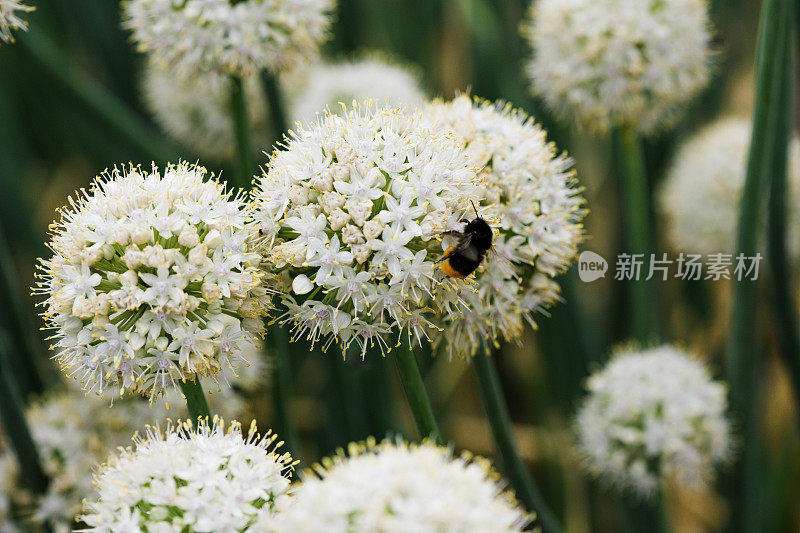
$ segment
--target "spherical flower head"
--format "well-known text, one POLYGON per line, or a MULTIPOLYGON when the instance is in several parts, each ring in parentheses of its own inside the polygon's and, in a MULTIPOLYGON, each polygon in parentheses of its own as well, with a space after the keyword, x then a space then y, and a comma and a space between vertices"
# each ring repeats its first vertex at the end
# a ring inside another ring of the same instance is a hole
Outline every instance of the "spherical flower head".
MULTIPOLYGON (((234 126, 230 110, 230 98, 231 82, 230 77, 211 72, 198 73, 190 77, 179 76, 170 70, 149 62, 143 74, 142 89, 144 101, 159 126, 176 140, 190 148, 203 158, 218 161, 232 159, 235 152, 234 126)), ((248 111, 249 128, 254 147, 258 147, 259 154, 271 141, 267 105, 258 76, 253 75, 244 79, 244 93, 248 111)))
MULTIPOLYGON (((30 405, 26 411, 26 417, 45 472, 50 481, 46 494, 34 496, 26 489, 15 457, 11 450, 0 448, 0 492, 9 498, 0 498, 0 532, 4 523, 4 506, 7 519, 11 509, 40 526, 46 526, 55 531, 71 531, 75 524, 74 518, 81 510, 81 501, 93 490, 91 473, 94 466, 105 459, 109 451, 130 444, 132 428, 161 423, 169 416, 188 416, 187 408, 167 409, 166 405, 151 406, 145 401, 135 398, 117 402, 114 409, 109 409, 107 402, 73 389, 50 393, 30 405)), ((239 417, 243 409, 243 401, 228 390, 210 397, 211 412, 239 417)))
POLYGON ((421 444, 385 441, 380 444, 369 442, 349 445, 347 456, 343 451, 331 458, 327 458, 304 476, 291 499, 280 500, 271 530, 278 533, 298 531, 336 533, 462 532, 471 531, 511 532, 522 531, 529 519, 510 493, 503 490, 504 485, 485 459, 465 455, 453 457, 452 450, 429 442, 421 444))
POLYGON ((79 517, 90 527, 85 531, 110 532, 134 530, 174 532, 191 531, 245 531, 264 513, 271 514, 277 498, 285 494, 290 486, 290 474, 295 464, 288 453, 279 454, 275 451, 282 443, 275 444, 277 436, 269 432, 263 437, 258 434, 254 422, 244 437, 240 423, 233 421, 226 431, 223 420, 215 419, 213 423, 200 421, 195 428, 189 423, 168 424, 164 432, 149 426, 144 437, 134 436, 135 446, 121 451, 102 464, 95 477, 98 499, 85 503, 85 514, 79 517))
POLYGON ((246 77, 265 69, 276 72, 291 68, 315 55, 330 25, 330 15, 334 4, 333 0, 244 0, 236 3, 225 0, 188 0, 181 2, 170 0, 128 0, 123 7, 123 26, 131 31, 139 51, 149 53, 152 60, 185 75, 203 71, 212 71, 246 77))
MULTIPOLYGON (((752 132, 752 123, 749 119, 729 117, 720 120, 704 128, 680 146, 658 195, 659 209, 666 218, 667 235, 674 249, 682 252, 702 254, 735 253, 737 224, 752 132)), ((800 141, 796 137, 791 141, 787 176, 790 240, 794 261, 800 260, 800 177, 800 141)))
POLYGON ((346 112, 344 106, 356 101, 361 102, 370 99, 377 104, 385 104, 390 101, 393 105, 406 104, 414 106, 422 102, 425 96, 415 75, 401 65, 376 58, 350 62, 332 63, 316 63, 306 69, 290 74, 285 82, 290 101, 290 116, 297 121, 306 122, 315 120, 317 116, 328 110, 333 113, 346 112))
POLYGON ((714 466, 728 459, 732 450, 729 424, 726 418, 726 390, 723 384, 712 381, 706 368, 699 362, 669 345, 643 351, 621 351, 606 366, 588 379, 588 395, 578 413, 576 426, 579 446, 589 471, 612 484, 628 489, 643 498, 656 492, 665 480, 695 488, 701 487, 713 478, 714 466))
POLYGON ((469 308, 445 325, 445 334, 437 338, 451 354, 468 355, 501 336, 508 341, 521 335, 525 321, 535 326, 534 316, 559 300, 560 287, 553 278, 566 270, 575 259, 577 248, 583 237, 582 219, 585 211, 570 159, 546 140, 546 132, 523 113, 506 105, 471 99, 463 94, 450 102, 435 101, 427 106, 425 113, 443 127, 452 128, 465 145, 474 165, 481 169, 479 197, 486 207, 466 218, 470 219, 479 215, 496 228, 493 247, 475 274, 476 286, 461 288, 460 293, 469 308))
POLYGON ((19 14, 34 11, 34 7, 26 5, 22 2, 15 0, 0 0, 0 41, 6 43, 10 43, 14 42, 14 37, 11 31, 22 30, 27 31, 27 24, 24 20, 20 18, 19 14))
POLYGON ((384 353, 404 334, 417 341, 428 336, 434 315, 459 313, 465 302, 452 291, 465 283, 445 276, 436 263, 442 256, 441 233, 456 227, 478 192, 475 169, 453 133, 431 125, 420 111, 411 111, 406 107, 373 108, 370 102, 350 110, 345 116, 325 115, 316 122, 299 127, 286 142, 286 149, 274 154, 256 189, 254 222, 263 238, 264 270, 280 273, 286 293, 282 303, 289 310, 281 319, 293 324, 294 337, 305 335, 313 342, 327 336, 326 347, 337 338, 345 350, 355 341, 363 356, 368 346, 375 345, 384 353))
POLYGON ((677 119, 686 103, 707 85, 710 77, 710 38, 707 1, 703 0, 538 0, 531 6, 530 21, 521 29, 533 48, 533 58, 526 69, 535 91, 558 113, 602 134, 614 126, 628 126, 646 134, 664 128, 677 119))
POLYGON ((230 192, 212 176, 207 180, 205 168, 182 163, 146 172, 139 167, 117 168, 98 177, 91 188, 61 211, 60 220, 52 226, 51 258, 40 262, 38 292, 45 296, 43 316, 53 332, 53 348, 64 372, 84 383, 86 390, 114 395, 130 390, 155 399, 180 380, 202 377, 221 378, 247 364, 241 350, 263 333, 263 320, 271 301, 258 262, 243 198, 230 192))

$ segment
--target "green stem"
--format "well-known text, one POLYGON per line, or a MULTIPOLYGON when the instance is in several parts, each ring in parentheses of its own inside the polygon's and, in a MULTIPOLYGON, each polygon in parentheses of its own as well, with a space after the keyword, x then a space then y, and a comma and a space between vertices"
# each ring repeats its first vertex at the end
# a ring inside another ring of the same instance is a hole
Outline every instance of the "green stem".
MULTIPOLYGON (((792 283, 792 271, 787 252, 787 155, 791 133, 791 112, 779 115, 775 130, 775 148, 772 164, 768 216, 768 264, 770 269, 771 297, 775 313, 780 352, 787 367, 798 407, 798 415, 800 415, 800 332, 794 298, 796 293, 792 283)), ((784 97, 789 97, 792 89, 792 81, 790 73, 793 72, 790 49, 790 39, 787 37, 785 45, 787 52, 783 54, 784 64, 781 72, 783 84, 784 97)), ((793 16, 790 21, 796 20, 793 16)))
POLYGON ((356 441, 363 440, 368 434, 363 392, 359 378, 359 369, 353 368, 348 368, 346 361, 336 352, 324 355, 330 362, 332 375, 339 402, 338 410, 342 416, 344 429, 348 441, 356 441))
POLYGON ((479 387, 482 403, 488 419, 498 453, 506 475, 514 488, 518 497, 528 509, 537 513, 537 521, 545 533, 560 533, 563 529, 558 519, 547 504, 539 489, 528 473, 520 457, 512 436, 510 417, 494 363, 488 354, 479 353, 471 358, 471 364, 479 387))
POLYGON ((299 453, 297 446, 299 442, 290 412, 290 406, 292 375, 290 363, 290 349, 289 334, 286 327, 276 326, 270 329, 268 334, 274 353, 274 374, 272 391, 275 414, 274 430, 286 444, 287 449, 292 453, 294 457, 298 457, 299 453))
POLYGON ((659 493, 653 496, 651 500, 643 501, 633 501, 627 498, 621 498, 624 515, 625 525, 625 530, 630 533, 638 533, 646 531, 653 533, 666 533, 670 530, 668 525, 662 500, 662 495, 659 493))
POLYGON ((31 492, 38 495, 46 493, 48 481, 44 473, 35 443, 32 437, 24 417, 23 404, 9 365, 10 355, 8 351, 8 339, 4 332, 0 332, 0 418, 4 430, 17 457, 24 482, 31 492))
POLYGON ((86 76, 74 69, 70 60, 42 31, 29 31, 19 37, 20 44, 32 58, 53 76, 56 80, 85 106, 105 122, 107 126, 123 137, 144 156, 163 163, 173 161, 179 152, 164 142, 163 138, 112 93, 86 76))
POLYGON ((420 438, 429 438, 438 442, 441 436, 425 386, 412 350, 407 344, 403 343, 395 351, 393 355, 409 405, 417 427, 420 438))
POLYGON ((640 255, 643 262, 643 267, 638 279, 634 278, 630 283, 631 312, 635 339, 644 344, 657 340, 658 333, 657 306, 657 297, 655 287, 655 280, 646 280, 647 273, 644 267, 654 251, 654 243, 650 205, 649 190, 642 146, 636 131, 630 127, 621 127, 614 132, 613 138, 619 170, 621 201, 625 218, 627 253, 640 255))
POLYGON ((250 128, 244 82, 240 77, 231 76, 230 104, 233 122, 234 135, 236 143, 236 161, 235 186, 248 189, 253 177, 252 155, 252 145, 250 137, 250 128))
MULTIPOLYGON (((787 79, 790 50, 792 10, 791 0, 765 0, 762 10, 756 66, 756 92, 751 143, 740 209, 736 255, 753 256, 758 252, 758 242, 765 203, 765 195, 770 188, 778 159, 785 157, 786 144, 785 119, 791 112, 791 81, 787 79)), ((762 477, 758 406, 760 368, 756 342, 756 327, 757 283, 747 279, 733 282, 733 307, 730 333, 727 372, 731 409, 739 417, 741 441, 739 448, 742 452, 733 470, 733 479, 726 484, 730 497, 731 514, 729 528, 734 531, 758 531, 762 529, 762 477)))
POLYGON ((287 119, 280 85, 276 76, 264 70, 261 77, 272 122, 275 138, 273 145, 274 146, 282 140, 284 136, 289 130, 289 125, 287 119))
POLYGON ((181 389, 186 400, 190 416, 195 423, 200 418, 210 418, 210 412, 202 387, 198 379, 188 380, 179 381, 181 389))

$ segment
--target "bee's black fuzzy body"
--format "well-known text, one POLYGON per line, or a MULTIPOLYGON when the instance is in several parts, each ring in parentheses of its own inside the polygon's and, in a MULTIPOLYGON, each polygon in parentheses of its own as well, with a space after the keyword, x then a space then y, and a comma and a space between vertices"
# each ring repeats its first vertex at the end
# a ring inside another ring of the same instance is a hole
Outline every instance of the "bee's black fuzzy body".
POLYGON ((493 235, 491 227, 483 218, 478 216, 473 220, 468 222, 463 232, 448 232, 458 237, 458 243, 445 251, 441 268, 445 274, 451 277, 462 279, 470 275, 479 267, 485 256, 487 251, 491 248, 493 235))

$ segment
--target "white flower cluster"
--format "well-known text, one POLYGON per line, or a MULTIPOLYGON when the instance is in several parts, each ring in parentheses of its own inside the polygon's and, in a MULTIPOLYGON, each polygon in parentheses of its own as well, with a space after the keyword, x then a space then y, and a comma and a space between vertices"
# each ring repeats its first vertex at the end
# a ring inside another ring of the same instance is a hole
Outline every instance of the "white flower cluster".
MULTIPOLYGON (((201 157, 216 161, 232 159, 235 150, 234 127, 230 110, 230 78, 213 72, 202 72, 189 77, 177 75, 170 70, 148 62, 142 80, 142 90, 144 102, 161 128, 176 140, 192 149, 201 157)), ((253 146, 258 148, 259 154, 271 141, 267 104, 258 76, 249 76, 244 81, 244 95, 247 102, 249 128, 253 146)))
MULTIPOLYGON (((14 454, 9 450, 0 450, 0 493, 9 497, 0 499, 0 531, 4 532, 12 526, 10 510, 13 505, 18 514, 31 519, 33 523, 46 526, 59 533, 71 531, 75 524, 74 516, 80 512, 82 499, 93 490, 91 470, 108 456, 109 451, 130 443, 132 427, 161 423, 169 416, 188 416, 185 406, 180 406, 176 413, 162 405, 152 407, 138 398, 118 402, 112 410, 107 403, 96 397, 85 398, 83 393, 72 390, 48 395, 41 401, 35 402, 27 409, 26 417, 46 474, 50 481, 47 493, 40 497, 33 497, 23 486, 21 475, 14 454)), ((242 400, 228 390, 210 398, 211 410, 223 416, 241 416, 244 407, 242 400)))
POLYGON ((469 355, 501 335, 507 340, 517 338, 522 332, 524 319, 534 325, 533 317, 559 299, 560 288, 553 277, 565 271, 575 258, 578 244, 582 241, 584 208, 570 158, 557 152, 555 145, 547 142, 546 132, 522 112, 503 105, 471 100, 463 95, 448 103, 436 101, 427 106, 426 113, 445 127, 452 128, 466 145, 466 150, 480 174, 481 191, 478 196, 486 206, 479 215, 497 227, 498 233, 482 267, 476 272, 476 290, 471 287, 461 289, 460 294, 470 308, 445 326, 445 334, 437 338, 452 354, 469 355))
POLYGON ((284 82, 287 88, 286 93, 289 97, 290 117, 296 121, 307 122, 315 120, 317 116, 327 110, 333 113, 340 113, 345 105, 349 106, 353 101, 362 102, 369 99, 378 104, 384 104, 388 101, 395 105, 406 104, 413 106, 422 102, 425 98, 417 79, 409 70, 398 65, 375 58, 351 62, 331 63, 315 63, 308 68, 291 73, 284 82))
POLYGON ((355 340, 363 355, 369 345, 376 344, 386 352, 390 331, 399 338, 404 330, 417 341, 426 336, 434 314, 457 314, 463 301, 453 289, 464 281, 445 278, 435 263, 442 256, 441 233, 456 226, 476 196, 475 171, 454 134, 430 125, 421 112, 402 107, 371 109, 370 103, 350 110, 346 116, 327 115, 293 133, 284 150, 275 154, 255 193, 255 222, 264 238, 264 260, 268 271, 280 272, 287 290, 304 297, 300 304, 290 294, 282 299, 289 312, 282 319, 294 322, 294 336, 307 335, 312 342, 329 335, 325 348, 336 338, 342 341, 344 350, 355 340))
POLYGON ((675 120, 684 104, 706 86, 710 77, 710 38, 707 1, 702 0, 539 0, 532 5, 529 22, 523 26, 523 32, 533 47, 533 59, 528 68, 533 87, 557 112, 601 133, 616 125, 629 125, 644 133, 653 132, 675 120))
POLYGON ((251 230, 245 225, 247 216, 242 198, 231 193, 213 178, 206 180, 206 169, 184 163, 166 167, 161 174, 155 166, 149 174, 138 167, 116 169, 97 178, 89 192, 85 191, 62 212, 60 221, 52 226, 51 259, 41 261, 38 292, 46 296, 44 317, 52 329, 58 359, 66 373, 84 383, 87 390, 102 393, 128 390, 155 398, 177 381, 198 376, 222 377, 245 364, 240 351, 265 330, 262 320, 272 300, 262 282, 264 275, 258 268, 259 256, 251 251, 251 230))
POLYGON ((727 460, 732 449, 729 424, 726 418, 726 390, 723 384, 712 381, 706 367, 669 345, 644 351, 624 351, 614 356, 607 366, 590 377, 588 381, 589 394, 577 415, 577 437, 589 471, 611 483, 632 490, 643 498, 655 492, 663 481, 670 480, 686 486, 698 487, 712 479, 715 465, 727 460))
POLYGON ((99 468, 95 481, 99 498, 86 503, 85 514, 80 517, 93 532, 145 531, 173 532, 192 531, 245 531, 263 515, 272 513, 276 498, 286 493, 290 484, 289 476, 295 464, 288 453, 275 453, 277 436, 269 432, 263 437, 257 433, 254 421, 245 438, 239 423, 234 421, 226 431, 223 421, 215 418, 213 425, 203 421, 195 427, 188 423, 169 424, 164 432, 148 426, 145 438, 134 436, 135 448, 123 450, 99 468))
POLYGON ((290 499, 279 500, 277 512, 270 530, 279 533, 302 531, 306 533, 402 533, 511 532, 522 531, 530 519, 516 503, 512 494, 503 490, 503 485, 486 460, 465 455, 454 459, 451 449, 428 443, 418 445, 386 441, 378 445, 373 442, 349 445, 349 456, 342 454, 324 460, 305 476, 290 499))
POLYGON ((12 31, 20 30, 27 30, 27 25, 25 21, 20 18, 17 12, 24 13, 33 11, 34 8, 16 0, 0 0, 0 41, 7 43, 15 42, 12 31))
POLYGON ((306 61, 315 54, 328 29, 333 0, 245 0, 237 2, 226 0, 127 0, 124 5, 124 27, 131 31, 140 51, 149 53, 152 60, 183 75, 206 71, 244 76, 252 75, 266 68, 277 72, 306 61))
MULTIPOLYGON (((737 224, 752 131, 751 120, 739 118, 724 118, 708 126, 693 136, 679 148, 658 196, 659 209, 668 221, 665 225, 669 239, 675 249, 689 253, 711 254, 735 252, 737 224)), ((800 140, 794 138, 791 144, 787 181, 789 196, 786 203, 790 211, 788 228, 793 255, 796 261, 800 255, 800 184, 800 140)))

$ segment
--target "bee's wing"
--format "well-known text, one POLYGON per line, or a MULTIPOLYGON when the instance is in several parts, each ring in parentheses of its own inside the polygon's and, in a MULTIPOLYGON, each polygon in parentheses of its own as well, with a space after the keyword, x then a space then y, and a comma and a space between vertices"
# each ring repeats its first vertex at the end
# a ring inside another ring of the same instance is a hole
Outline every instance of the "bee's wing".
POLYGON ((458 253, 473 261, 478 261, 480 257, 478 252, 476 248, 472 243, 472 237, 471 233, 466 235, 463 235, 462 240, 458 244, 454 253, 458 253))

